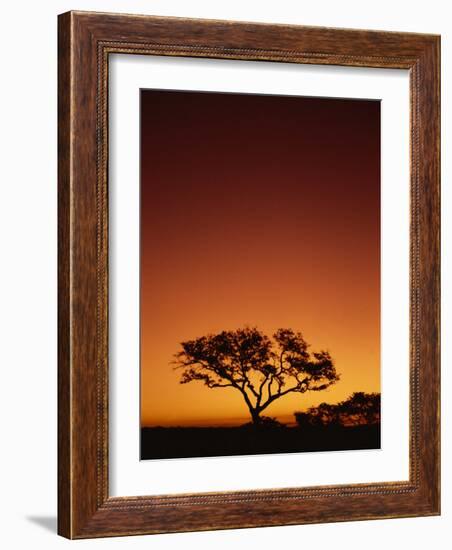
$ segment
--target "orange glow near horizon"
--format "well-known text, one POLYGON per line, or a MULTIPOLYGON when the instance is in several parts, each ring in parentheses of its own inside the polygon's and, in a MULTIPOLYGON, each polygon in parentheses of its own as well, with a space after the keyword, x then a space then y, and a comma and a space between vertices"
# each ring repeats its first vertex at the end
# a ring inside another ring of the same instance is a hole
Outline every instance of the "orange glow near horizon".
POLYGON ((286 422, 293 422, 293 412, 324 402, 336 403, 355 391, 380 392, 380 102, 374 101, 160 91, 141 91, 141 420, 143 426, 225 425, 250 421, 242 396, 232 388, 210 389, 198 381, 179 385, 180 372, 170 366, 174 356, 180 349, 180 342, 227 329, 255 326, 270 336, 278 327, 301 331, 313 350, 327 349, 331 353, 342 380, 325 391, 289 395, 275 401, 264 413, 286 422))

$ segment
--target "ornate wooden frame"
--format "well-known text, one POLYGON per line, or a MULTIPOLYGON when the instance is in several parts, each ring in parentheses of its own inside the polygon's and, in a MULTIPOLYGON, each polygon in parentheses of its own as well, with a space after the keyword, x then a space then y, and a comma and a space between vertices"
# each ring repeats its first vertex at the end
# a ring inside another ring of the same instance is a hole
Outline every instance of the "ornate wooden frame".
POLYGON ((58 532, 67 538, 78 538, 383 518, 435 515, 440 511, 439 374, 440 179, 439 114, 440 37, 432 35, 278 25, 81 12, 69 12, 59 16, 59 107, 58 168, 59 246, 58 390, 59 408, 58 532), (411 133, 410 317, 410 480, 402 482, 142 497, 110 497, 108 491, 108 235, 107 115, 108 63, 110 53, 180 56, 408 69, 410 73, 411 133))

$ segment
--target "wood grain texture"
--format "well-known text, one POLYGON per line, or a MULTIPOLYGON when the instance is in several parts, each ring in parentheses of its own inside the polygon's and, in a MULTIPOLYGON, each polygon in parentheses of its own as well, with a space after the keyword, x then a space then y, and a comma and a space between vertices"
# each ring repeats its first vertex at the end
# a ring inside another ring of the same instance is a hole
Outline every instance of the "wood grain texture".
POLYGON ((80 12, 70 12, 59 16, 59 386, 59 486, 58 532, 67 538, 76 538, 383 518, 439 514, 439 198, 439 37, 430 35, 274 25, 80 12), (108 497, 108 97, 108 56, 112 53, 185 56, 410 69, 411 132, 410 327, 410 481, 388 483, 147 497, 108 497))
MULTIPOLYGON (((71 101, 70 70, 71 65, 69 56, 70 50, 70 34, 60 32, 58 38, 58 161, 58 528, 59 532, 69 535, 71 531, 69 511, 72 507, 71 498, 71 451, 70 447, 71 431, 70 388, 70 303, 71 299, 69 271, 70 243, 70 154, 70 123, 71 101)), ((60 25, 67 25, 70 15, 65 13, 60 20, 60 25)))

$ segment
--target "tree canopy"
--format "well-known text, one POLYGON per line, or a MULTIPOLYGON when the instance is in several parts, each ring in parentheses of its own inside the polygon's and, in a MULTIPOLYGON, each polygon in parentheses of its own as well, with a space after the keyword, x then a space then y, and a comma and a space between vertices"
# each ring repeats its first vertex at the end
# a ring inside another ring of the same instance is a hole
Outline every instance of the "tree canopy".
POLYGON ((262 423, 261 414, 270 404, 288 394, 324 390, 339 380, 333 361, 328 351, 310 352, 308 344, 300 332, 295 332, 291 329, 278 329, 270 338, 256 328, 245 328, 214 333, 181 343, 181 350, 175 355, 175 368, 182 370, 180 383, 185 384, 196 380, 202 382, 209 388, 232 388, 241 394, 247 406, 254 424, 258 425, 262 423))

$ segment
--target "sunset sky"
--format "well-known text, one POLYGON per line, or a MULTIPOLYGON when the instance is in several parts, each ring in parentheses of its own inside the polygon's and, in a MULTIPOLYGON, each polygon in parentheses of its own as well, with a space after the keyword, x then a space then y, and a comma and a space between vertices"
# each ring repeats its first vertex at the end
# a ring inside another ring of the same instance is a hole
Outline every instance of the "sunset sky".
POLYGON ((342 379, 326 391, 288 395, 274 402, 264 413, 287 422, 293 421, 293 412, 325 401, 334 403, 357 391, 380 391, 380 103, 376 101, 144 90, 141 96, 141 425, 219 425, 249 422, 247 409, 240 394, 231 388, 209 389, 198 381, 179 385, 180 371, 174 371, 170 364, 182 341, 228 329, 256 326, 270 336, 279 327, 301 331, 314 350, 329 349, 342 379))

